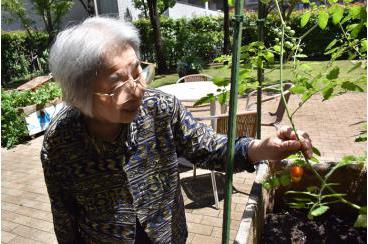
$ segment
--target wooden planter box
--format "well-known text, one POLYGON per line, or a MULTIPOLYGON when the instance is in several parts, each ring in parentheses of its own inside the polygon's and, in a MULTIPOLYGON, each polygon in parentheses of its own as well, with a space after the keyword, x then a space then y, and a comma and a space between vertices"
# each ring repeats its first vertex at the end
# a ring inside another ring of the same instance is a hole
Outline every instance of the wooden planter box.
MULTIPOLYGON (((44 105, 31 105, 23 107, 18 108, 18 111, 25 114, 26 116, 25 120, 27 124, 28 135, 32 136, 45 130, 49 125, 51 120, 56 113, 62 108, 63 104, 61 98, 57 98, 51 101, 44 105)), ((30 90, 34 91, 36 89, 52 79, 51 73, 50 75, 37 77, 18 87, 17 90, 21 91, 30 90)))
POLYGON ((25 120, 27 124, 28 134, 30 136, 32 136, 45 130, 46 130, 50 123, 52 118, 57 114, 64 105, 61 98, 57 98, 52 101, 44 105, 31 105, 24 107, 18 108, 18 110, 26 115, 25 120))
MULTIPOLYGON (((253 184, 249 198, 245 208, 238 232, 234 242, 238 244, 245 243, 243 244, 261 243, 262 232, 266 213, 272 212, 275 206, 279 207, 284 204, 289 200, 284 193, 290 190, 303 190, 308 186, 315 185, 319 182, 309 170, 305 170, 303 178, 299 183, 293 183, 285 187, 280 187, 275 190, 268 191, 263 188, 261 183, 269 173, 270 170, 267 164, 261 164, 257 169, 255 182, 253 184)), ((348 166, 339 168, 330 178, 329 182, 339 183, 339 186, 334 186, 334 189, 340 193, 347 193, 347 199, 355 203, 366 204, 366 194, 367 174, 366 170, 362 170, 363 165, 350 165, 348 166)), ((328 211, 333 211, 333 213, 339 213, 352 214, 352 208, 342 204, 338 204, 336 205, 330 205, 331 209, 328 211)), ((314 167, 321 175, 325 175, 335 163, 334 162, 316 164, 314 167)), ((288 170, 286 165, 285 170, 288 170)))

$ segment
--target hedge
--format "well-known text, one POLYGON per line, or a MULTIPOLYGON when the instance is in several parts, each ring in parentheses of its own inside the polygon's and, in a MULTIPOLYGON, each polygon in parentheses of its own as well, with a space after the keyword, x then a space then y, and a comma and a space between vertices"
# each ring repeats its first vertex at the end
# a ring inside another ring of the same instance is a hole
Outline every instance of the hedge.
POLYGON ((47 51, 45 52, 48 48, 48 37, 46 33, 40 32, 33 32, 33 38, 31 38, 23 31, 16 31, 6 32, 2 31, 1 36, 1 42, 2 46, 1 53, 2 58, 1 60, 2 72, 1 74, 2 84, 6 84, 12 81, 26 76, 38 71, 45 73, 48 71, 47 58, 47 51))
MULTIPOLYGON (((161 29, 164 51, 168 66, 171 70, 175 70, 177 62, 184 57, 199 57, 204 63, 208 63, 218 56, 222 54, 223 38, 223 21, 222 17, 211 17, 208 16, 189 19, 170 19, 166 17, 161 17, 161 29)), ((23 32, 2 32, 2 84, 33 73, 38 69, 36 60, 31 61, 36 55, 40 58, 42 69, 47 70, 47 65, 45 61, 47 54, 42 52, 47 48, 47 35, 43 33, 37 33, 36 37, 33 41, 23 32)), ((328 27, 324 30, 317 28, 304 39, 304 54, 308 55, 310 60, 326 60, 330 58, 324 54, 324 50, 327 46, 341 31, 329 21, 328 27)), ((138 28, 141 38, 141 58, 150 62, 155 62, 154 37, 152 29, 149 20, 145 19, 141 19, 134 22, 134 25, 138 28)), ((242 45, 247 44, 257 40, 256 14, 252 13, 246 13, 245 23, 243 25, 243 32, 242 45)), ((279 18, 273 15, 269 15, 265 23, 265 34, 266 46, 274 45, 276 36, 273 30, 279 25, 279 18)), ((300 36, 307 30, 313 26, 317 17, 316 14, 312 14, 311 20, 305 28, 300 28, 300 17, 303 12, 295 11, 292 15, 289 24, 296 32, 295 36, 300 36)), ((366 27, 360 34, 360 38, 366 37, 366 27)), ((232 38, 232 27, 229 32, 232 38)))

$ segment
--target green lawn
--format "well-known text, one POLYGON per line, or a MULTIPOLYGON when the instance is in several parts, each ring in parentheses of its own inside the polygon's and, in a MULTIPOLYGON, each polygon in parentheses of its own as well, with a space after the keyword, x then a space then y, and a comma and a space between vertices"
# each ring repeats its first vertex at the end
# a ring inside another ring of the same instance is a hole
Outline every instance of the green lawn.
MULTIPOLYGON (((366 72, 366 71, 360 68, 348 73, 349 69, 353 66, 352 62, 348 60, 339 60, 341 61, 336 61, 334 65, 337 65, 340 69, 340 79, 347 79, 351 78, 353 81, 362 74, 366 72)), ((156 75, 154 80, 149 86, 154 88, 166 85, 175 83, 179 77, 175 72, 174 74, 162 75, 156 75)), ((201 73, 207 74, 213 76, 217 76, 230 77, 231 70, 225 66, 218 66, 214 67, 205 68, 201 73)), ((311 67, 313 74, 323 73, 328 67, 329 61, 307 61, 303 62, 311 67)), ((277 81, 279 78, 279 69, 265 69, 265 81, 271 83, 277 81)), ((284 79, 292 79, 291 64, 287 64, 284 69, 284 79)), ((256 73, 254 71, 254 77, 256 77, 256 73)))

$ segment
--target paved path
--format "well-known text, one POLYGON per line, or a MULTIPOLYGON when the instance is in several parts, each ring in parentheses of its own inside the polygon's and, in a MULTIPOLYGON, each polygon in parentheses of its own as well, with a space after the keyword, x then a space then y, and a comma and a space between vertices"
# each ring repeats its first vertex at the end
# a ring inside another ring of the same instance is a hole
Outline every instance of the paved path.
MULTIPOLYGON (((49 244, 57 242, 53 231, 52 218, 50 211, 50 206, 44 181, 39 155, 42 137, 38 137, 24 145, 20 145, 10 150, 1 149, 2 162, 1 169, 1 176, 2 188, 1 197, 2 243, 45 243, 49 244)), ((320 97, 315 97, 296 114, 295 121, 298 128, 308 131, 312 138, 314 143, 320 150, 324 159, 335 160, 349 154, 362 154, 366 149, 366 143, 354 143, 354 137, 360 132, 361 124, 356 124, 366 119, 366 93, 350 93, 322 103, 320 97)), ((219 174, 220 210, 212 208, 212 195, 209 172, 205 170, 199 170, 200 176, 193 180, 191 169, 183 169, 181 176, 183 183, 183 191, 185 198, 187 220, 189 231, 188 243, 221 243, 223 197, 222 186, 223 178, 219 174), (192 189, 187 189, 191 184, 204 187, 199 194, 192 189)), ((234 240, 251 185, 254 179, 254 174, 240 173, 234 175, 234 186, 243 193, 233 193, 232 204, 232 221, 230 238, 234 240)), ((264 106, 264 111, 274 111, 277 102, 267 102, 264 106)), ((263 128, 263 137, 274 133, 274 128, 263 128)), ((290 101, 291 106, 295 107, 298 103, 297 97, 292 97, 290 101)), ((239 103, 239 109, 243 109, 243 99, 239 103)))

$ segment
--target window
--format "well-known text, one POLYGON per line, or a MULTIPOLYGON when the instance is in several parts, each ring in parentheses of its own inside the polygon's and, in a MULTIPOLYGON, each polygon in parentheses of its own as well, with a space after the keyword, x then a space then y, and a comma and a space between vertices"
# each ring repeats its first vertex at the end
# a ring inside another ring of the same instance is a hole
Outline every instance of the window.
POLYGON ((109 16, 119 16, 118 5, 117 0, 96 0, 97 4, 98 15, 109 16))

